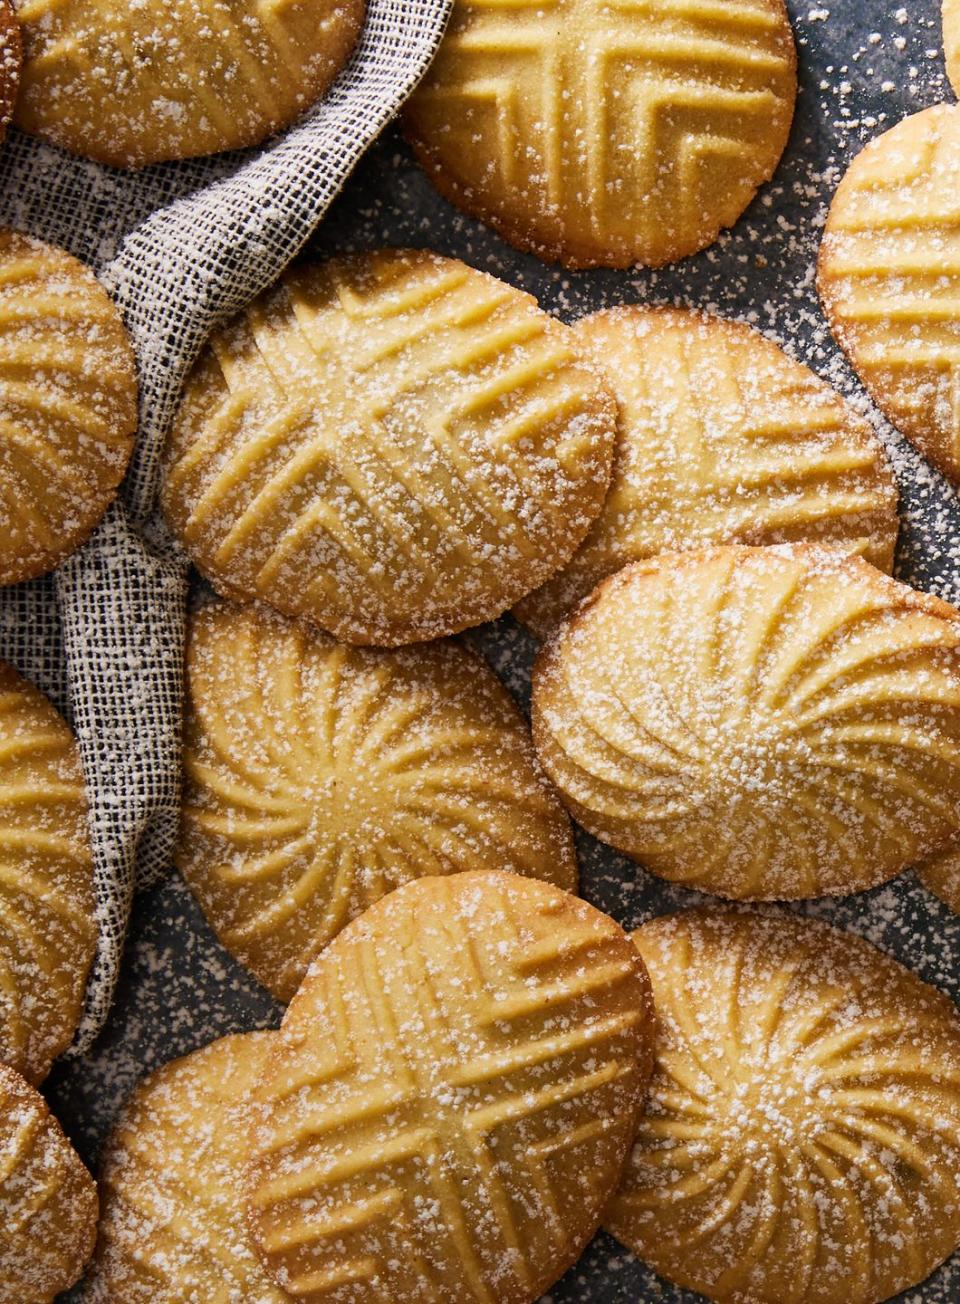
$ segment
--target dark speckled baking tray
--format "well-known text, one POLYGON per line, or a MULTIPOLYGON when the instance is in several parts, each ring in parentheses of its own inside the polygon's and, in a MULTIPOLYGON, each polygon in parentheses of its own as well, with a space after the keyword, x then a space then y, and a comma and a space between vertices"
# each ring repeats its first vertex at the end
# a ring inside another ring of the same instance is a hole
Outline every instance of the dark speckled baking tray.
MULTIPOLYGON (((549 310, 566 319, 616 302, 675 302, 702 306, 752 321, 860 402, 863 396, 835 350, 820 314, 813 287, 813 267, 826 207, 843 169, 865 140, 936 100, 953 98, 943 72, 939 8, 935 0, 911 0, 903 10, 881 0, 813 0, 813 4, 790 3, 800 55, 801 93, 791 142, 776 177, 733 231, 703 255, 662 271, 566 273, 519 254, 442 202, 417 168, 395 128, 387 132, 362 163, 315 240, 314 253, 391 244, 427 246, 464 259, 534 293, 549 310)), ((58 1065, 45 1088, 65 1126, 90 1164, 125 1095, 138 1079, 158 1065, 229 1032, 275 1025, 281 1011, 219 947, 181 882, 174 876, 137 902, 118 1002, 107 1030, 90 1055, 58 1065)), ((881 889, 850 899, 807 903, 797 908, 861 933, 960 1000, 960 922, 907 874, 881 889)), ((900 576, 955 601, 960 595, 960 512, 955 494, 887 426, 878 425, 898 468, 904 519, 899 558, 900 576)), ((555 1304, 688 1304, 696 1298, 661 1281, 602 1234, 547 1298, 555 1304)), ((694 904, 695 894, 666 886, 583 834, 580 843, 583 895, 631 928, 651 916, 694 904)), ((534 644, 508 617, 470 636, 525 705, 534 644)), ((952 1304, 960 1299, 960 1256, 902 1299, 914 1304, 952 1304)))

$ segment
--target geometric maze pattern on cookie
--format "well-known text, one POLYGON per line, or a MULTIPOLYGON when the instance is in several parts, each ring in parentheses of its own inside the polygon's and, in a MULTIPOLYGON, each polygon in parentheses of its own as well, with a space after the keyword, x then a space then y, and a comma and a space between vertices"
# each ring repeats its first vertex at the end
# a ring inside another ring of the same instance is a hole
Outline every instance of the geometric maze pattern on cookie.
POLYGON ((632 1143, 651 1060, 653 1035, 648 981, 633 946, 614 922, 583 902, 535 880, 497 873, 466 873, 409 883, 352 923, 321 953, 287 1012, 262 1079, 247 1181, 251 1234, 267 1264, 286 1291, 307 1304, 395 1301, 531 1304, 574 1261, 594 1231, 632 1143))
POLYGON ((606 1228, 663 1276, 724 1304, 878 1304, 925 1278, 960 1243, 960 1023, 951 1001, 866 942, 812 920, 715 911, 694 911, 652 921, 633 936, 652 980, 658 1024, 655 1066, 647 1107, 620 1191, 605 1215, 606 1228))
POLYGON ((578 873, 569 817, 538 770, 527 726, 505 689, 482 661, 452 642, 392 651, 351 648, 304 624, 293 623, 267 610, 211 604, 194 616, 188 644, 184 816, 177 863, 222 942, 279 1000, 290 1000, 315 954, 351 919, 410 878, 489 868, 528 874, 574 892, 578 873))
POLYGON ((771 177, 788 138, 796 92, 796 58, 790 24, 782 0, 551 0, 456 0, 450 26, 439 54, 406 111, 407 131, 426 173, 446 197, 489 224, 515 246, 570 266, 661 264, 697 252, 737 221, 760 185, 771 177))

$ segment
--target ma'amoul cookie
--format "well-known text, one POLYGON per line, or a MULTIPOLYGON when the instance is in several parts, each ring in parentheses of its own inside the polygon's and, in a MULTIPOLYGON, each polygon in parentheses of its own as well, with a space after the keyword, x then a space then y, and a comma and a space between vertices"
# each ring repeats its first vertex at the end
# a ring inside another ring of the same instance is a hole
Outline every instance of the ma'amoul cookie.
POLYGON ((327 89, 353 48, 362 25, 365 0, 144 0, 140 3, 115 3, 111 0, 17 0, 27 50, 16 120, 20 127, 80 155, 119 167, 132 167, 255 145, 290 124, 327 89))
POLYGON ((748 325, 697 312, 633 306, 599 312, 581 319, 573 328, 579 344, 604 368, 619 405, 618 439, 611 485, 603 510, 568 566, 518 605, 514 613, 542 637, 601 580, 628 563, 664 552, 728 541, 759 545, 810 539, 860 552, 881 569, 891 570, 898 526, 896 485, 881 446, 866 423, 831 388, 748 325))
POLYGON ((653 1042, 648 980, 629 940, 610 918, 550 885, 509 874, 482 872, 416 880, 385 898, 345 929, 315 961, 271 1048, 258 1092, 247 1184, 250 1225, 256 1246, 280 1285, 304 1304, 347 1300, 455 1300, 464 1304, 531 1304, 578 1257, 616 1186, 637 1125, 653 1042))
POLYGON ((951 1001, 866 942, 811 920, 703 910, 655 920, 634 936, 652 981, 658 1021, 655 1068, 648 1105, 620 1191, 606 1213, 605 1224, 625 1245, 670 1280, 725 1304, 879 1304, 923 1279, 960 1244, 960 1023, 951 1001))
POLYGON ((960 107, 938 105, 910 117, 868 144, 846 172, 832 203, 819 258, 818 288, 832 330, 879 409, 950 479, 960 484, 960 213, 956 201, 956 184, 960 166, 960 107))
POLYGON ((956 0, 943 0, 942 10, 944 50, 948 76, 955 93, 960 94, 960 3, 956 0))
POLYGON ((203 608, 193 620, 188 642, 184 815, 176 861, 221 940, 281 1001, 291 999, 314 955, 352 918, 410 878, 473 869, 504 869, 539 877, 573 891, 578 877, 569 818, 537 768, 528 729, 506 690, 481 660, 449 642, 390 652, 353 648, 266 611, 218 604, 203 608))
POLYGON ((92 1250, 96 1233, 98 1204, 97 1187, 38 1092, 12 1069, 0 1064, 0 1301, 4 1304, 48 1304, 77 1280, 92 1250))
POLYGON ((22 44, 19 24, 11 0, 0 0, 0 142, 13 115, 22 66, 22 44))
POLYGON ((952 910, 960 915, 960 845, 955 840, 917 865, 915 871, 920 881, 952 910))
POLYGON ((898 583, 860 559, 809 544, 764 548, 724 547, 663 556, 628 567, 602 584, 547 643, 534 670, 533 735, 541 760, 573 814, 587 829, 669 880, 735 899, 785 899, 857 892, 884 881, 945 843, 960 827, 960 613, 942 601, 898 583))
POLYGON ((697 252, 736 222, 761 185, 772 176, 788 138, 796 94, 796 59, 790 23, 782 0, 727 0, 722 4, 679 4, 672 0, 522 0, 505 6, 501 0, 455 0, 450 26, 439 53, 406 111, 407 130, 421 163, 440 192, 520 248, 573 267, 657 265, 697 252))
POLYGON ((168 447, 163 503, 170 526, 197 565, 226 596, 263 599, 288 614, 308 617, 344 642, 396 645, 450 634, 498 615, 567 561, 600 510, 607 487, 615 433, 614 401, 595 368, 579 360, 570 329, 544 314, 531 297, 479 271, 429 252, 384 251, 341 258, 290 272, 231 326, 214 337, 187 385, 185 400, 168 447))

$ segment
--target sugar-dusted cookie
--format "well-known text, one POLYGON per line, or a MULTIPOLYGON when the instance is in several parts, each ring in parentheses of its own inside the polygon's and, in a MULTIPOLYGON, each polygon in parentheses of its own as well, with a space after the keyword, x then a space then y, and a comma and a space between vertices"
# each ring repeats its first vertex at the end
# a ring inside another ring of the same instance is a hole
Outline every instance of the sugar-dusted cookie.
POLYGON ((81 1012, 86 982, 96 943, 92 857, 87 830, 85 793, 79 753, 70 728, 42 693, 0 662, 0 1063, 7 1063, 36 1083, 46 1075, 54 1058, 70 1044, 81 1012))
POLYGON ((269 1032, 226 1037, 152 1073, 132 1094, 105 1145, 101 1163, 102 1212, 95 1256, 85 1290, 85 1304, 282 1304, 289 1299, 271 1281, 247 1241, 245 1221, 239 1190, 239 1175, 244 1162, 247 1113, 256 1078, 273 1037, 269 1032))
POLYGON ((0 584, 10 584, 49 571, 85 541, 113 498, 130 457, 137 420, 137 384, 132 348, 115 307, 90 270, 67 253, 15 232, 0 230, 0 584))
POLYGON ((850 166, 833 199, 819 256, 818 290, 833 333, 880 410, 950 479, 960 484, 960 208, 957 204, 957 178, 960 173, 960 107, 941 104, 907 118, 866 146, 850 166))
POLYGON ((49 1304, 78 1279, 92 1250, 96 1233, 98 1204, 97 1187, 38 1092, 14 1070, 0 1064, 0 1303, 5 1304, 49 1304))
POLYGON ((306 616, 348 643, 395 645, 441 636, 493 618, 567 562, 601 508, 608 482, 615 432, 615 402, 594 366, 579 361, 570 329, 544 314, 531 297, 462 263, 428 252, 383 251, 342 258, 290 272, 231 326, 214 337, 191 377, 168 451, 163 501, 169 523, 197 565, 227 596, 259 597, 289 614, 306 616))
POLYGON ((618 440, 611 488, 599 518, 567 567, 517 606, 515 614, 542 636, 600 581, 630 562, 665 552, 721 542, 767 544, 807 539, 858 551, 883 570, 891 570, 898 524, 896 485, 881 446, 866 423, 831 388, 751 327, 702 313, 668 308, 623 307, 596 313, 575 323, 576 339, 605 370, 619 404, 618 440))
POLYGON ((406 110, 407 132, 429 177, 447 198, 486 222, 517 247, 573 267, 657 265, 697 252, 736 222, 761 185, 772 176, 787 141, 796 97, 796 59, 790 23, 782 0, 726 0, 722 3, 676 0, 455 0, 450 26, 438 56, 406 110))
POLYGON ((355 45, 363 20, 363 0, 126 0, 16 0, 27 50, 16 124, 75 153, 119 167, 132 167, 254 145, 291 123, 327 89, 355 45))
POLYGON ((927 858, 915 867, 915 872, 922 883, 942 900, 954 913, 960 914, 960 844, 952 842, 945 847, 927 858))
POLYGON ((316 960, 284 1020, 262 1076, 247 1182, 251 1233, 278 1282, 302 1304, 387 1301, 456 1301, 460 1304, 532 1304, 580 1254, 614 1189, 635 1133, 652 1051, 653 1029, 648 980, 628 939, 610 918, 550 885, 510 874, 472 872, 412 882, 379 902, 345 929, 316 960))
POLYGON ((19 24, 11 0, 0 0, 0 142, 13 115, 21 73, 22 61, 22 43, 19 24))
POLYGON ((263 609, 217 604, 195 616, 188 643, 184 815, 177 862, 222 942, 281 1000, 291 999, 313 957, 352 918, 409 878, 473 869, 501 869, 537 876, 573 892, 577 881, 576 857, 567 813, 538 771, 527 727, 506 690, 482 661, 451 642, 391 651, 351 648, 263 609))
POLYGON ((942 0, 943 39, 947 73, 955 93, 960 95, 960 0, 942 0))
POLYGON ((960 1022, 951 1001, 868 943, 812 920, 720 911, 696 911, 654 920, 634 936, 651 977, 657 1014, 656 1062, 648 1106, 620 1191, 606 1213, 605 1224, 624 1244, 668 1279, 723 1304, 879 1304, 923 1279, 960 1244, 960 1022))
POLYGON ((938 847, 960 827, 960 612, 934 597, 916 592, 854 557, 806 543, 768 548, 725 547, 669 555, 633 564, 603 583, 546 644, 534 671, 533 732, 540 758, 575 817, 591 832, 671 881, 736 899, 783 899, 850 893, 881 883, 938 847))

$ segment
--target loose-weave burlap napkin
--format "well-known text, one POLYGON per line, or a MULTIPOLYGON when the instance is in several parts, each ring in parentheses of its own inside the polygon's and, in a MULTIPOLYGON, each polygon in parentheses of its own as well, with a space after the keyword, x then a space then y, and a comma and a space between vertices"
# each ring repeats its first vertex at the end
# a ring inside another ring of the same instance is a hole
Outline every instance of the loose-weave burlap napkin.
POLYGON ((187 577, 186 561, 166 543, 155 519, 159 457, 185 375, 209 331, 271 283, 305 243, 367 145, 395 113, 430 63, 443 31, 452 0, 369 0, 365 27, 355 55, 322 102, 294 129, 261 151, 123 173, 76 159, 12 131, 0 156, 0 222, 62 246, 94 266, 123 313, 137 352, 141 390, 138 446, 120 497, 88 544, 50 577, 0 591, 0 654, 51 695, 76 729, 87 781, 95 865, 99 944, 74 1052, 86 1050, 105 1022, 114 989, 134 890, 155 880, 169 865, 178 819, 182 666, 187 577))

